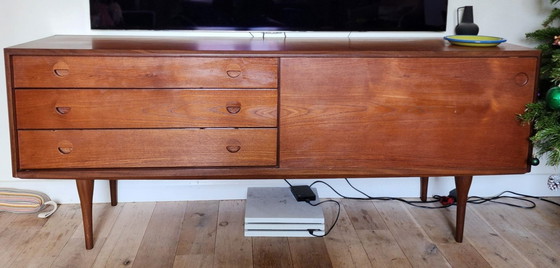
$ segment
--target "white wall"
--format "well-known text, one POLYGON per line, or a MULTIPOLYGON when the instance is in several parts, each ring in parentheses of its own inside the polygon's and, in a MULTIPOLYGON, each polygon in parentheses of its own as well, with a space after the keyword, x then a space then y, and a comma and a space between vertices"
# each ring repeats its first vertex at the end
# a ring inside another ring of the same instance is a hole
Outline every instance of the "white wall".
MULTIPOLYGON (((89 19, 88 0, 51 0, 47 1, 33 0, 0 0, 0 48, 56 34, 103 34, 136 35, 185 35, 194 33, 177 31, 169 32, 137 31, 111 32, 93 31, 89 29, 89 19)), ((504 37, 508 42, 530 46, 535 45, 525 40, 525 34, 539 28, 542 21, 550 12, 549 0, 450 0, 449 24, 447 33, 372 33, 371 37, 386 36, 409 36, 413 37, 432 36, 442 36, 453 33, 453 29, 456 22, 455 11, 458 6, 473 5, 475 21, 480 27, 480 34, 504 37)), ((240 181, 120 181, 119 201, 195 200, 206 199, 237 199, 245 197, 246 188, 250 186, 286 186, 282 180, 242 180, 240 181)), ((11 178, 11 170, 7 102, 5 93, 0 95, 0 187, 6 187, 37 190, 45 192, 55 200, 62 203, 71 203, 78 202, 74 180, 23 180, 11 178)), ((486 177, 475 177, 471 190, 471 195, 490 196, 505 190, 511 190, 527 194, 547 196, 560 194, 547 189, 546 180, 550 174, 557 173, 557 169, 540 164, 530 174, 486 177)), ((419 194, 419 180, 415 178, 393 178, 391 179, 359 179, 352 180, 356 185, 371 195, 411 197, 419 194)), ((452 178, 432 178, 430 185, 429 194, 447 194, 454 186, 452 178)), ((107 202, 109 197, 107 182, 98 181, 93 202, 107 202)), ((344 194, 353 194, 342 180, 328 180, 344 194)), ((329 189, 318 186, 321 197, 335 196, 329 189)), ((5 77, 0 74, 0 92, 5 90, 5 77)), ((311 180, 302 180, 295 183, 307 183, 311 180)), ((3 63, 0 67, 0 73, 4 73, 3 63)))

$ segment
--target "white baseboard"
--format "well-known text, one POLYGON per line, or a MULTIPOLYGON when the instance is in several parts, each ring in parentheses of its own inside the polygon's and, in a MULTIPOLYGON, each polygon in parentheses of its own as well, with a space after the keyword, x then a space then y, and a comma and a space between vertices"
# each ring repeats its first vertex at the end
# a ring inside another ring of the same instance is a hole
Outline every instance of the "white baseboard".
MULTIPOLYGON (((120 202, 184 201, 191 200, 218 200, 245 199, 247 187, 284 187, 288 185, 282 180, 163 180, 119 180, 118 198, 120 202)), ((522 175, 475 176, 469 194, 480 196, 492 196, 508 190, 525 194, 540 196, 560 196, 560 191, 550 191, 546 184, 549 173, 530 173, 522 175)), ((419 197, 419 178, 369 178, 367 179, 350 179, 352 184, 370 196, 419 197)), ((11 179, 0 181, 0 187, 4 187, 35 190, 43 192, 59 203, 78 203, 79 201, 74 180, 36 180, 11 179)), ((454 188, 454 179, 450 177, 436 177, 430 179, 428 195, 447 195, 450 190, 454 188)), ((94 193, 94 203, 104 203, 110 201, 108 182, 100 180, 95 182, 94 193)), ((355 191, 342 179, 324 179, 343 195, 352 196, 361 196, 355 191)), ((332 190, 321 184, 314 184, 322 198, 334 198, 338 197, 332 190)), ((303 180, 289 180, 293 185, 304 184, 310 185, 314 180, 309 179, 303 180)))

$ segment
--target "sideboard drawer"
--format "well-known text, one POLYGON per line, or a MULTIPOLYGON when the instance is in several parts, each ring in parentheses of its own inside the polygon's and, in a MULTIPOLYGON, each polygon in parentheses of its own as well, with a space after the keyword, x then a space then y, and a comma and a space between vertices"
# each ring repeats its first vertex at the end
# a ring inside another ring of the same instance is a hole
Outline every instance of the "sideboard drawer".
POLYGON ((88 89, 21 89, 15 91, 15 98, 18 129, 66 129, 89 128, 155 128, 204 127, 277 127, 277 89, 227 90, 143 89, 110 89, 106 90, 88 89))
POLYGON ((260 128, 258 129, 156 129, 130 130, 34 130, 30 131, 22 130, 18 131, 19 163, 19 169, 93 168, 161 167, 211 167, 234 166, 275 166, 277 162, 277 130, 273 128, 260 128))
POLYGON ((84 56, 13 56, 13 65, 14 88, 277 88, 277 80, 278 60, 273 58, 212 58, 190 57, 106 57, 84 56))

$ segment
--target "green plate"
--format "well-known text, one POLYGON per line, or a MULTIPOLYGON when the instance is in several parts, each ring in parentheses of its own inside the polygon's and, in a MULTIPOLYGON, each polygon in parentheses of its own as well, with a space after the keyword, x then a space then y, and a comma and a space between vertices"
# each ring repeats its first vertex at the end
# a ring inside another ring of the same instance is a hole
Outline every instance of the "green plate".
POLYGON ((443 38, 448 41, 454 45, 466 46, 483 47, 490 47, 499 45, 507 40, 500 37, 489 36, 469 35, 450 35, 443 38))

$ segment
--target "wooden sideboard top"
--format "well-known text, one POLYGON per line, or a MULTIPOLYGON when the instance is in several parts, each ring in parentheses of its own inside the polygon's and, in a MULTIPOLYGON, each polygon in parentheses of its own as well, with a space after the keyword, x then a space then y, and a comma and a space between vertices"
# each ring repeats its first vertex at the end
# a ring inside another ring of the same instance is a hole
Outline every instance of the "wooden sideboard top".
POLYGON ((539 56, 540 50, 504 43, 496 47, 463 47, 450 44, 441 38, 370 38, 366 39, 344 38, 277 38, 265 39, 259 38, 169 37, 107 36, 75 35, 57 35, 10 47, 5 49, 6 54, 61 54, 65 53, 78 54, 93 54, 102 55, 108 53, 112 55, 125 55, 129 54, 139 56, 143 54, 158 55, 166 55, 189 54, 210 56, 214 55, 265 56, 277 57, 282 56, 296 57, 300 56, 311 57, 341 56, 364 57, 485 57, 539 56))

